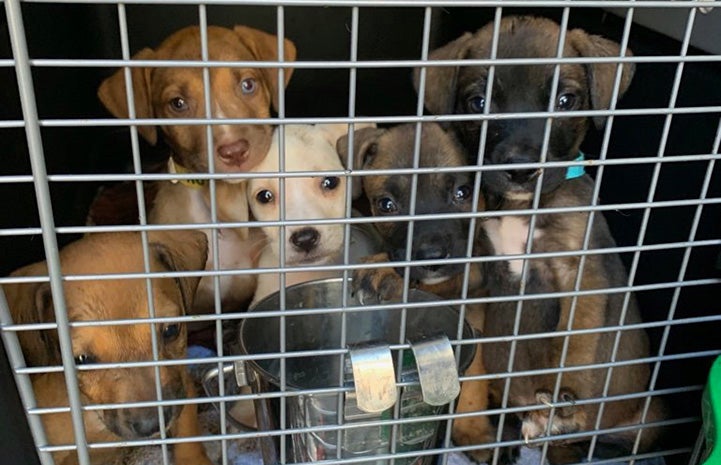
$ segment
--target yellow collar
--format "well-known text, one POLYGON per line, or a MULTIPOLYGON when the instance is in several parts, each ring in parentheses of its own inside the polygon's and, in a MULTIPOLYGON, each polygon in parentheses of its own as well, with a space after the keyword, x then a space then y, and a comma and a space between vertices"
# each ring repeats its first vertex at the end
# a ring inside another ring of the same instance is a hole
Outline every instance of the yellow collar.
MULTIPOLYGON (((199 188, 203 188, 206 184, 208 180, 200 179, 171 179, 171 183, 175 184, 180 183, 188 187, 199 189, 199 188)), ((192 172, 181 165, 176 163, 171 156, 168 161, 168 172, 172 174, 183 174, 190 173, 192 172)))

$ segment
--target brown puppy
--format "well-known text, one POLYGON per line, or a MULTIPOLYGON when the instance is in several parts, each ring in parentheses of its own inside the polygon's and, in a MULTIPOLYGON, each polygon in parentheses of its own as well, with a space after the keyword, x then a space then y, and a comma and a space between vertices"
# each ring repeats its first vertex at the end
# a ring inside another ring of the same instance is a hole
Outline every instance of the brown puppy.
MULTIPOLYGON (((148 68, 132 68, 133 86, 136 116, 140 118, 206 118, 202 68, 148 68)), ((278 82, 278 68, 215 67, 209 70, 211 117, 215 119, 232 118, 269 118, 271 106, 277 110, 279 89, 287 83, 292 74, 292 68, 284 68, 285 83, 278 82)), ((262 161, 270 146, 273 128, 267 124, 243 125, 220 124, 212 126, 214 167, 216 173, 236 173, 249 171, 262 161)), ((212 222, 209 182, 195 181, 162 182, 148 217, 151 223, 170 224, 186 223, 195 224, 212 222)), ((209 26, 207 38, 208 58, 212 61, 278 61, 277 37, 245 26, 237 26, 232 29, 209 26)), ((208 151, 205 125, 165 125, 160 127, 161 137, 171 150, 170 172, 208 172, 208 151)), ((255 267, 261 241, 260 234, 253 235, 246 229, 225 228, 220 231, 218 269, 246 269, 255 267)), ((187 27, 171 35, 155 50, 145 48, 132 58, 147 60, 201 60, 201 41, 199 27, 187 27)), ((216 201, 218 222, 243 222, 249 219, 245 184, 237 180, 217 183, 216 201)), ((252 298, 256 279, 252 274, 220 277, 221 302, 224 308, 237 311, 252 298)), ((99 98, 114 116, 128 118, 124 72, 120 70, 102 83, 98 91, 99 98)), ((200 314, 214 311, 214 279, 207 277, 202 279, 192 311, 200 314)), ((158 143, 158 130, 153 126, 139 126, 139 132, 151 145, 158 143)), ((296 52, 294 44, 287 38, 284 42, 284 61, 295 61, 296 52)), ((206 265, 213 270, 212 253, 206 265)))
MULTIPOLYGON (((593 180, 577 168, 510 169, 484 172, 482 182, 490 208, 500 210, 531 209, 538 175, 544 173, 539 208, 585 207, 592 203, 593 180)), ((520 321, 520 334, 601 328, 620 324, 625 295, 605 293, 568 298, 524 301, 520 321), (575 315, 571 321, 571 307, 575 304, 575 315)), ((524 415, 519 433, 529 439, 545 435, 594 430, 600 412, 598 403, 557 410, 550 425, 547 404, 556 384, 556 374, 512 378, 510 388, 509 406, 537 405, 544 409, 524 415)), ((427 68, 426 107, 434 113, 482 113, 486 104, 488 66, 427 68)), ((551 65, 496 66, 489 111, 495 113, 547 111, 555 66, 551 65)), ((556 96, 555 111, 601 109, 610 108, 616 64, 562 64, 556 96)), ((546 119, 489 120, 483 164, 514 164, 540 161, 546 119)), ((497 58, 555 57, 560 30, 551 20, 527 17, 508 17, 501 20, 497 58)), ((512 361, 513 372, 561 367, 564 337, 518 340, 514 360, 509 361, 510 343, 493 343, 484 348, 484 361, 490 373, 506 373, 512 361)), ((554 252, 582 250, 588 212, 538 214, 531 252, 554 252)), ((529 260, 525 294, 574 291, 577 281, 580 255, 529 260)), ((507 216, 486 220, 479 242, 498 255, 525 253, 529 232, 529 216, 507 216)), ((553 119, 548 147, 547 160, 575 160, 590 122, 585 116, 553 119)), ((615 331, 570 336, 564 366, 571 367, 609 362, 616 335, 615 331)), ((619 257, 614 254, 588 255, 579 282, 581 291, 626 286, 628 277, 619 257)), ((473 34, 467 34, 430 54, 432 59, 489 58, 494 26, 490 24, 473 34)), ((566 399, 596 399, 602 396, 607 369, 576 370, 563 373, 560 388, 566 399)), ((523 260, 490 261, 485 270, 491 295, 513 296, 519 293, 523 260)), ((621 56, 619 44, 572 29, 566 34, 564 57, 621 56)), ((650 376, 647 364, 637 363, 614 368, 608 392, 611 396, 645 391, 650 376)), ((486 310, 485 335, 493 337, 513 335, 517 301, 491 303, 486 310)), ((607 403, 600 425, 601 429, 639 424, 644 399, 607 403)), ((644 330, 623 330, 616 361, 629 361, 649 356, 648 339, 644 330)), ((634 431, 600 435, 596 450, 598 456, 628 455, 638 432, 634 431)), ((472 162, 478 153, 481 121, 452 123, 472 162)), ((603 217, 599 212, 593 220, 589 249, 601 249, 616 246, 603 217)), ((548 452, 553 462, 579 461, 587 444, 561 444, 555 441, 548 452)), ((641 321, 635 299, 631 295, 623 323, 635 324, 641 321)), ((491 383, 492 406, 499 406, 506 379, 499 378, 491 383)), ((640 452, 651 449, 659 430, 647 428, 641 436, 640 452)), ((633 66, 624 64, 619 95, 626 90, 633 74, 633 66)), ((655 400, 645 420, 651 422, 663 418, 662 407, 655 400)))
MULTIPOLYGON (((140 318, 149 318, 146 279, 111 279, 100 280, 65 281, 64 288, 69 320, 73 322, 140 318)), ((93 234, 67 246, 60 253, 62 274, 138 273, 144 271, 141 239, 138 233, 93 234)), ((71 327, 73 353, 78 365, 153 360, 151 345, 151 325, 146 324, 71 327)), ((154 368, 147 367, 91 370, 79 370, 77 374, 83 405, 157 401, 154 368)), ((138 439, 158 435, 160 430, 157 407, 85 411, 83 415, 88 443, 138 439)), ((193 231, 149 232, 151 272, 202 270, 206 259, 206 239, 203 233, 193 231)), ((3 285, 15 323, 22 324, 55 321, 49 283, 3 285)), ((199 278, 152 279, 155 317, 175 317, 184 315, 192 300, 199 278)), ((61 361, 56 330, 22 331, 19 337, 28 366, 60 365, 61 361)), ((34 375, 33 386, 39 407, 69 406, 63 372, 34 375)), ((159 360, 183 359, 186 352, 186 332, 184 324, 170 322, 156 325, 159 360)), ((184 366, 160 366, 159 371, 163 400, 194 398, 194 388, 184 366)), ((163 407, 168 436, 179 437, 197 436, 199 432, 196 405, 163 407)), ((49 444, 58 445, 75 443, 70 413, 56 413, 42 416, 49 444)), ((210 464, 201 443, 180 443, 173 447, 174 463, 187 465, 210 464)), ((41 262, 17 270, 12 276, 47 276, 47 263, 41 262)), ((119 452, 111 447, 91 450, 92 463, 106 463, 119 452)), ((77 456, 73 451, 55 452, 55 462, 63 465, 77 463, 77 456)))
MULTIPOLYGON (((388 129, 364 129, 356 131, 354 139, 354 156, 356 167, 367 170, 412 168, 416 125, 408 124, 388 129)), ((472 211, 473 177, 466 172, 419 174, 416 195, 416 215, 447 213, 472 211)), ((414 225, 411 258, 418 261, 465 257, 469 230, 469 219, 446 219, 438 220, 416 221, 414 225)), ((411 190, 411 175, 364 175, 362 182, 373 216, 408 215, 411 190)), ((411 267, 410 272, 411 286, 451 299, 461 297, 465 265, 435 263, 411 267)), ((420 167, 456 167, 465 165, 465 155, 455 140, 435 123, 423 124, 420 151, 420 167)), ((364 301, 382 301, 399 297, 403 289, 403 269, 387 268, 360 270, 354 273, 353 285, 364 301)), ((405 261, 408 226, 406 221, 375 223, 376 228, 384 241, 387 252, 367 257, 364 262, 405 261)), ((487 415, 454 420, 453 439, 459 445, 476 444, 478 439, 485 443, 494 440, 487 415)), ((486 410, 488 395, 486 381, 463 382, 457 408, 460 413, 486 410)), ((466 311, 469 322, 478 330, 483 330, 483 309, 479 306, 469 306, 466 311)), ((481 294, 481 274, 478 266, 471 264, 469 289, 481 294)), ((475 358, 465 375, 479 375, 485 373, 478 345, 475 358)), ((348 136, 338 140, 338 152, 347 160, 348 150, 348 136)), ((474 450, 472 456, 481 462, 489 459, 489 450, 474 450)), ((477 209, 483 210, 482 202, 477 209)))

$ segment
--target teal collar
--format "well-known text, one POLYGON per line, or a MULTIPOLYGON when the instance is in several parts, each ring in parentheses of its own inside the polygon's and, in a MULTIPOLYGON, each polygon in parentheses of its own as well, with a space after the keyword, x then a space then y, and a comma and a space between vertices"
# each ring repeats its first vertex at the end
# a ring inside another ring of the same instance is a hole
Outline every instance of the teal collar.
MULTIPOLYGON (((565 179, 569 180, 581 177, 585 174, 584 165, 572 165, 567 168, 565 179)), ((573 161, 583 161, 585 157, 584 153, 579 151, 579 156, 573 161)))

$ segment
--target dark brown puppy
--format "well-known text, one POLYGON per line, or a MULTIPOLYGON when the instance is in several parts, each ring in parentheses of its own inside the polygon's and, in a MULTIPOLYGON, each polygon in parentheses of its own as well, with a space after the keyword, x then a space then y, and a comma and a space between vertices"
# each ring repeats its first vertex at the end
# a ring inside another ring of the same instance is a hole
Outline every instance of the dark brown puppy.
MULTIPOLYGON (((524 301, 520 321, 520 334, 601 328, 620 324, 624 300, 622 292, 579 296, 575 303, 575 316, 571 319, 572 298, 524 301)), ((547 111, 549 104, 554 65, 518 66, 496 66, 490 111, 495 113, 547 111)), ((427 69, 426 107, 434 113, 480 113, 484 110, 488 68, 479 66, 427 69)), ((561 64, 555 107, 556 111, 602 109, 610 106, 616 65, 612 64, 561 64)), ((526 163, 540 161, 545 119, 490 120, 483 164, 526 163)), ((497 58, 555 57, 560 30, 557 24, 544 18, 508 17, 501 20, 497 58)), ((509 170, 484 172, 482 182, 491 209, 510 210, 531 208, 540 169, 509 170)), ((582 250, 588 215, 584 212, 538 215, 531 252, 556 252, 582 250)), ((592 203, 593 183, 591 177, 564 168, 544 168, 540 208, 587 206, 592 203)), ((525 294, 574 291, 581 256, 530 259, 525 294)), ((484 222, 484 234, 478 235, 496 255, 525 253, 528 231, 528 216, 506 216, 484 222)), ((518 341, 511 369, 517 371, 560 367, 564 341, 563 336, 518 341)), ((554 118, 548 148, 548 160, 574 160, 579 154, 579 147, 590 124, 588 117, 554 118)), ((564 366, 571 367, 610 362, 616 332, 570 336, 564 366)), ((587 255, 579 289, 592 290, 626 286, 628 275, 616 254, 587 255)), ((430 54, 432 59, 489 58, 494 24, 490 24, 473 34, 467 34, 430 54)), ((512 378, 509 401, 511 406, 543 405, 555 388, 556 374, 512 378)), ((568 399, 595 399, 602 396, 607 369, 584 369, 563 373, 561 387, 568 399)), ((577 29, 567 32, 563 53, 565 57, 621 56, 620 45, 577 29)), ((485 271, 492 296, 518 295, 523 260, 492 261, 485 271)), ((552 434, 594 430, 599 412, 598 403, 557 411, 549 428, 552 434)), ((614 368, 608 392, 611 396, 645 391, 650 371, 644 362, 614 368)), ((644 401, 640 399, 606 403, 599 427, 608 428, 639 424, 644 401)), ((513 334, 517 301, 490 304, 486 310, 485 336, 507 336, 513 334)), ((649 356, 648 340, 644 330, 624 330, 615 361, 629 361, 649 356)), ((598 455, 619 455, 628 453, 637 435, 635 431, 599 435, 598 455)), ((509 368, 510 343, 495 343, 484 348, 484 361, 490 373, 505 373, 509 368)), ((451 124, 473 161, 478 153, 480 121, 451 124)), ((548 409, 524 415, 520 434, 530 439, 547 434, 548 409)), ((589 249, 601 249, 616 246, 602 215, 596 213, 592 226, 589 249)), ((548 457, 555 462, 580 460, 584 445, 552 443, 548 457)), ((640 323, 640 315, 634 298, 630 295, 624 324, 640 323)), ((504 378, 491 383, 491 404, 498 407, 505 384, 504 378)), ((658 431, 647 428, 641 436, 640 451, 652 448, 658 431)), ((631 65, 624 65, 619 95, 627 89, 634 71, 631 65)), ((652 403, 646 422, 664 417, 660 404, 652 403)))
MULTIPOLYGON (((64 290, 69 320, 73 322, 141 318, 149 318, 146 279, 65 280, 64 290)), ((139 273, 144 269, 140 234, 123 232, 89 235, 63 249, 60 254, 63 274, 139 273)), ((132 324, 125 325, 80 326, 71 328, 72 348, 78 365, 153 360, 150 324, 132 324)), ((154 367, 79 370, 77 374, 83 405, 156 401, 154 367)), ((138 439, 158 435, 160 430, 157 407, 87 410, 83 414, 86 437, 89 443, 138 439)), ((206 258, 207 243, 204 233, 192 231, 149 232, 151 272, 203 270, 206 258)), ((52 322, 54 318, 53 302, 48 283, 3 285, 16 324, 52 322)), ((155 314, 158 318, 183 316, 191 304, 199 277, 152 279, 155 314)), ((26 362, 30 366, 61 365, 57 330, 23 331, 19 336, 26 362)), ((60 407, 69 405, 64 379, 65 373, 34 374, 33 385, 38 407, 60 407)), ((183 324, 170 322, 156 325, 159 360, 183 359, 186 355, 186 330, 183 324)), ((158 367, 163 400, 194 398, 194 388, 184 365, 158 367)), ((196 404, 164 407, 165 422, 170 437, 187 437, 199 435, 196 404)), ((42 416, 49 445, 73 444, 74 438, 70 413, 56 413, 42 416)), ((201 443, 177 443, 172 449, 175 464, 190 465, 211 464, 201 443)), ((91 449, 91 461, 95 464, 109 463, 120 451, 112 448, 91 449)), ((17 270, 12 276, 47 276, 47 265, 43 261, 17 270)), ((78 459, 73 450, 54 453, 56 463, 66 465, 77 463, 78 459)))
MULTIPOLYGON (((422 263, 409 269, 411 286, 451 299, 461 297, 464 272, 464 265, 437 263, 443 259, 465 257, 469 230, 469 219, 422 220, 424 214, 463 212, 472 212, 472 176, 466 172, 418 174, 415 215, 419 215, 414 224, 411 259, 422 263), (435 260, 436 264, 422 265, 423 260, 435 260)), ((414 143, 417 125, 409 124, 387 129, 363 129, 355 132, 354 151, 355 167, 370 170, 406 169, 413 167, 414 143)), ((373 216, 409 215, 412 175, 380 174, 362 177, 362 182, 373 216)), ((419 167, 456 167, 466 165, 463 150, 452 137, 435 124, 424 124, 421 138, 419 167)), ((387 268, 360 270, 353 275, 355 291, 362 293, 364 301, 381 301, 399 297, 403 289, 403 269, 387 268)), ((408 221, 379 222, 375 225, 388 251, 367 258, 366 262, 406 261, 408 221)), ((455 420, 453 428, 453 440, 460 445, 491 442, 494 438, 488 416, 478 416, 455 420)), ((464 382, 457 406, 459 412, 484 411, 487 405, 488 383, 484 381, 464 382)), ((482 331, 483 311, 482 306, 468 306, 467 319, 477 329, 482 331)), ((474 360, 465 375, 485 374, 479 345, 474 360)), ((470 274, 470 289, 480 294, 481 278, 479 267, 472 264, 470 274)), ((338 141, 338 151, 346 160, 348 155, 348 140, 346 135, 338 141)), ((474 457, 480 461, 488 460, 488 449, 474 451, 474 457)), ((484 208, 482 196, 478 210, 484 208)))

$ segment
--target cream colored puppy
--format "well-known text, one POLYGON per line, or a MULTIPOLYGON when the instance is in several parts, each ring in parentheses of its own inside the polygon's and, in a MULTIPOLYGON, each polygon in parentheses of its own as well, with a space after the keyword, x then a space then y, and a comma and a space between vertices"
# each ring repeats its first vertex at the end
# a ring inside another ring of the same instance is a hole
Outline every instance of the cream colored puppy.
MULTIPOLYGON (((293 224, 285 226, 284 244, 280 240, 280 226, 268 226, 261 228, 269 241, 259 259, 259 268, 275 268, 280 266, 280 251, 283 246, 285 253, 285 266, 290 267, 339 263, 342 258, 344 239, 344 225, 340 223, 327 224, 293 224)), ((284 182, 285 220, 341 219, 345 217, 347 178, 330 174, 326 176, 300 177, 287 177, 284 182)), ((286 125, 284 172, 321 171, 343 171, 344 167, 335 148, 337 139, 347 133, 348 124, 286 125)), ((275 221, 280 219, 279 177, 249 179, 247 195, 251 211, 257 221, 275 221)), ((265 158, 253 171, 275 173, 280 172, 279 132, 276 128, 269 152, 265 158)), ((258 282, 252 305, 280 288, 280 274, 258 274, 258 282)), ((338 272, 306 271, 306 272, 286 272, 286 286, 325 277, 338 276, 338 272)), ((355 124, 356 128, 375 126, 370 124, 355 124)))

